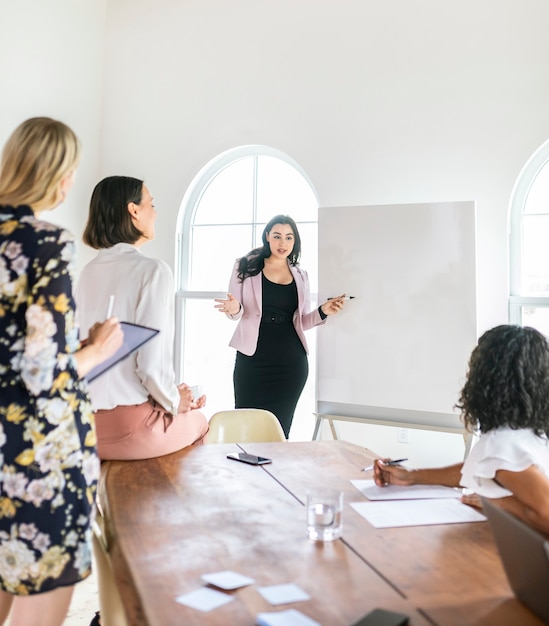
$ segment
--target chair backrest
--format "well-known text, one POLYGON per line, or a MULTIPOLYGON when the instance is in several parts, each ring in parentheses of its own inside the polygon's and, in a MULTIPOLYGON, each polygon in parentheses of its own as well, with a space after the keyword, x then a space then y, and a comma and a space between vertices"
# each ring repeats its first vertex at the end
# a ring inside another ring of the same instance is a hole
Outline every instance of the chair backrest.
POLYGON ((261 409, 246 408, 222 411, 215 413, 209 421, 209 431, 206 437, 205 443, 228 443, 251 442, 267 442, 286 441, 285 436, 279 421, 272 412, 261 409))

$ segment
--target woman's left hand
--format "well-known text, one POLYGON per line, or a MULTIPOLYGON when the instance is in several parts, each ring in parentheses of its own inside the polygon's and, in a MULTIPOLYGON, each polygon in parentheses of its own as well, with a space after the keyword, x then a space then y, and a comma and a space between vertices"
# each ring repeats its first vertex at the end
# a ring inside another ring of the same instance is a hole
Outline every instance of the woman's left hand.
POLYGON ((343 295, 330 299, 321 305, 321 309, 325 315, 332 315, 337 313, 343 308, 345 300, 345 293, 343 295))
POLYGON ((193 405, 192 391, 190 387, 184 383, 179 384, 181 385, 177 385, 180 397, 180 401, 178 409, 178 413, 185 413, 194 408, 193 405))

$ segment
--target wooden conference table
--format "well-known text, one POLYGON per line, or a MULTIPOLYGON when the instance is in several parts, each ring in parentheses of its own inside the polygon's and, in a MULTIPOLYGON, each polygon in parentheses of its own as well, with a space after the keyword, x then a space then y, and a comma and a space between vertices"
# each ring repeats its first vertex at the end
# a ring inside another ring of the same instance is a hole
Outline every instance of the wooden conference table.
POLYGON ((375 529, 348 504, 364 498, 349 481, 366 477, 360 470, 376 457, 371 451, 344 441, 296 442, 204 445, 153 460, 104 463, 100 495, 104 511, 113 570, 131 626, 220 625, 253 626, 258 613, 295 608, 325 626, 345 626, 377 607, 409 614, 411 626, 437 625, 446 626, 535 626, 543 623, 513 597, 486 522, 434 526, 375 529), (306 490, 315 485, 331 486, 345 491, 343 539, 323 544, 307 540, 304 505, 306 490), (178 604, 174 598, 203 586, 202 574, 232 570, 255 579, 255 584, 231 592, 236 600, 207 613, 178 604), (263 599, 256 587, 293 582, 312 596, 308 601, 274 607, 263 599), (272 464, 259 467, 227 460, 226 453, 242 450, 274 459, 272 464))

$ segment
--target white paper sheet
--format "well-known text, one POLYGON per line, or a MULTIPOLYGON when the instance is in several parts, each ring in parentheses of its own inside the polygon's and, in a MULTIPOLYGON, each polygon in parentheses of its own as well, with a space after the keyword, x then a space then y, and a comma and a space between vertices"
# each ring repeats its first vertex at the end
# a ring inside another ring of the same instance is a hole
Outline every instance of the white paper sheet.
POLYGON ((176 597, 177 602, 190 607, 204 612, 208 612, 234 600, 234 597, 216 590, 204 587, 176 597))
POLYGON ((350 481, 362 494, 370 500, 397 500, 443 498, 459 498, 461 495, 461 490, 443 486, 435 485, 421 485, 401 486, 391 485, 384 487, 378 487, 372 479, 365 479, 350 481))
POLYGON ((217 587, 228 590, 232 590, 253 584, 256 581, 253 579, 233 571, 222 571, 208 574, 204 574, 201 578, 206 582, 217 587))
POLYGON ((377 528, 432 525, 461 523, 482 521, 486 520, 485 516, 477 510, 461 502, 455 498, 445 499, 403 500, 368 502, 359 502, 351 503, 351 506, 371 524, 377 528))
POLYGON ((309 600, 310 596, 297 585, 293 583, 288 583, 286 584, 282 584, 260 587, 258 588, 258 592, 269 602, 273 605, 275 605, 309 600))

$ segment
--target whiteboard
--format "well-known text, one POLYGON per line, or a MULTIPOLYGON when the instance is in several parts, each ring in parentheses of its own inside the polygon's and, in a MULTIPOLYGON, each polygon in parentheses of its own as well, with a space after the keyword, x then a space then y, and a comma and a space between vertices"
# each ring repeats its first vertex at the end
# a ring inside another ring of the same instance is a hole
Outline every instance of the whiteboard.
POLYGON ((464 381, 469 357, 476 340, 475 202, 432 203, 367 206, 323 207, 319 209, 319 302, 342 293, 354 296, 337 316, 329 318, 317 334, 317 413, 334 412, 328 407, 337 407, 337 413, 359 415, 362 407, 387 407, 399 409, 445 414, 450 418, 464 381))

